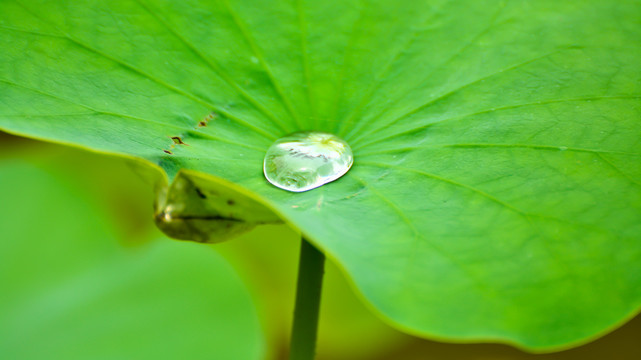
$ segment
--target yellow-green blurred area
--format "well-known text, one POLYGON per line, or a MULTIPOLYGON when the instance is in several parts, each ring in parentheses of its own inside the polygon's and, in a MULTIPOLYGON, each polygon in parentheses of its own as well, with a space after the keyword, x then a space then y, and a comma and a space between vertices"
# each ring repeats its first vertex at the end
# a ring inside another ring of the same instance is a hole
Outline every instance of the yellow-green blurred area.
MULTIPOLYGON (((212 246, 168 240, 153 225, 153 188, 144 172, 133 161, 20 138, 0 133, 0 287, 0 359, 286 359, 293 307, 299 240, 299 234, 283 225, 262 226, 232 241, 212 246)), ((550 354, 528 354, 507 345, 491 344, 451 344, 420 339, 395 330, 378 318, 361 300, 349 282, 333 263, 326 264, 319 333, 318 360, 504 359, 641 359, 641 318, 637 317, 612 333, 577 348, 550 354)))

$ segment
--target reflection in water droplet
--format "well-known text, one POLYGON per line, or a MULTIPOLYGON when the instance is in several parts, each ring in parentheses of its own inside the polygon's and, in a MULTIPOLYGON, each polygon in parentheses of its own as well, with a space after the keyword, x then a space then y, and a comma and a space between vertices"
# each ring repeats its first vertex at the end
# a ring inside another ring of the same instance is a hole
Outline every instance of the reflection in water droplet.
POLYGON ((349 170, 353 163, 353 155, 350 146, 343 140, 332 134, 313 131, 305 131, 291 134, 276 140, 267 151, 264 161, 264 174, 269 182, 282 189, 294 192, 301 192, 313 189, 340 178, 349 170))

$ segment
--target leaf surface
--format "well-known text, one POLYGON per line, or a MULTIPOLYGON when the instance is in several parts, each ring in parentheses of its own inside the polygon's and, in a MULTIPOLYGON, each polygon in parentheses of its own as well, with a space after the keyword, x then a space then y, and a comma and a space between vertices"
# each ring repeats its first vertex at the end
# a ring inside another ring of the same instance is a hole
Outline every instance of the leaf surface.
POLYGON ((386 319, 411 333, 459 341, 493 340, 512 343, 534 350, 547 350, 586 341, 636 313, 641 305, 641 69, 640 1, 388 1, 257 1, 58 1, 3 1, 0 14, 0 126, 10 132, 148 159, 174 177, 180 169, 199 171, 238 184, 298 228, 344 268, 367 301, 386 319), (310 192, 295 194, 276 189, 265 181, 260 170, 265 151, 274 140, 296 130, 321 130, 341 135, 354 149, 355 165, 344 178, 310 192))

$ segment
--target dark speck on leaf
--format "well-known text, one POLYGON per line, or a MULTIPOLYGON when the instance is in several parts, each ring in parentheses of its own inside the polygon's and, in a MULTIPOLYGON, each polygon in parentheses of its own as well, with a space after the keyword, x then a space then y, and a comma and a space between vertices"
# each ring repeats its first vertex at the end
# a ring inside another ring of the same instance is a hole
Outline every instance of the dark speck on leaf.
POLYGON ((195 190, 198 196, 203 199, 206 199, 207 197, 199 188, 195 188, 195 190))
POLYGON ((186 145, 182 140, 180 137, 176 136, 172 137, 171 138, 175 144, 186 145))
POLYGON ((206 127, 209 121, 215 119, 218 115, 214 112, 210 112, 205 118, 199 122, 197 127, 206 127))

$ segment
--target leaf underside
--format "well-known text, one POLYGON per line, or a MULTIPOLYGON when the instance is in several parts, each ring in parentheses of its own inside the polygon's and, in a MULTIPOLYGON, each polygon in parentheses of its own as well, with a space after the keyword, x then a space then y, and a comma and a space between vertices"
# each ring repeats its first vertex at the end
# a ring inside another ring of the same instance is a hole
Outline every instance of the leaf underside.
POLYGON ((407 332, 449 340, 509 342, 531 350, 545 351, 583 342, 612 328, 637 312, 641 303, 641 70, 641 4, 637 1, 360 1, 152 0, 124 1, 21 1, 0 3, 0 127, 14 133, 144 158, 160 166, 173 178, 179 169, 195 170, 233 182, 252 192, 305 234, 346 270, 358 289, 382 316, 407 332), (276 138, 298 130, 328 131, 343 137, 354 149, 355 165, 342 179, 307 193, 288 193, 266 183, 260 169, 265 150, 276 138))

